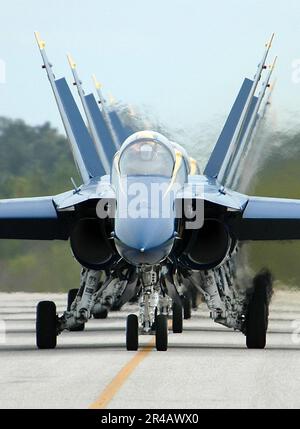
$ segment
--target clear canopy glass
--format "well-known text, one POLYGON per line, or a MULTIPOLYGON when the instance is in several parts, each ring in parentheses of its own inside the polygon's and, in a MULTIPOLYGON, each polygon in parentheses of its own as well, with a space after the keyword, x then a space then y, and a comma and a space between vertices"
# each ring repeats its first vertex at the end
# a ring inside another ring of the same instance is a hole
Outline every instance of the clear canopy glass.
POLYGON ((143 139, 132 143, 121 153, 119 164, 120 172, 122 176, 157 176, 171 178, 173 173, 175 162, 172 153, 168 147, 159 141, 150 139, 143 139))

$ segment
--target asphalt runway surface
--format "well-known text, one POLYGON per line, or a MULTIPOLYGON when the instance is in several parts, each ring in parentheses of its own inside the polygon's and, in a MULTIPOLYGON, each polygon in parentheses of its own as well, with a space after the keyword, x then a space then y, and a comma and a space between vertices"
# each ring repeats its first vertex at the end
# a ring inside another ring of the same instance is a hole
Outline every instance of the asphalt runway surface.
POLYGON ((300 293, 277 291, 271 309, 267 349, 263 351, 247 350, 245 346, 245 337, 241 334, 214 324, 209 318, 204 304, 194 313, 192 320, 184 322, 184 333, 180 335, 169 334, 169 352, 156 352, 153 337, 141 337, 141 352, 127 352, 125 348, 125 323, 127 314, 137 310, 136 306, 128 306, 120 312, 110 313, 108 320, 92 320, 87 324, 85 333, 63 333, 58 339, 57 350, 40 351, 35 348, 35 308, 38 301, 48 299, 54 300, 61 312, 65 309, 66 295, 11 294, 0 294, 0 408, 91 408, 200 409, 223 408, 300 408, 300 293))

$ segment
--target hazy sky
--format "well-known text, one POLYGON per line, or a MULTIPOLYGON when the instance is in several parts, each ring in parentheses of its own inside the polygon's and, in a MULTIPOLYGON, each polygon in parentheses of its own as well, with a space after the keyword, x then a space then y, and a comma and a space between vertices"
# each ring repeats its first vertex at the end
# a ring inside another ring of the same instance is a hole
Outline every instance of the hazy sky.
POLYGON ((171 128, 183 127, 189 132, 207 132, 203 124, 209 124, 218 131, 234 99, 244 77, 253 77, 263 52, 265 43, 274 30, 276 37, 270 60, 277 54, 279 58, 276 74, 278 80, 274 98, 271 126, 283 127, 300 124, 300 85, 292 82, 293 62, 300 57, 300 0, 126 0, 3 0, 1 5, 0 56, 6 65, 6 84, 0 84, 0 115, 23 118, 33 124, 40 124, 47 120, 61 127, 59 117, 45 73, 41 68, 41 59, 32 33, 38 29, 47 43, 47 52, 53 64, 57 77, 65 75, 71 83, 71 74, 64 54, 71 52, 75 59, 86 90, 92 89, 91 74, 96 73, 103 84, 105 94, 111 93, 122 101, 148 109, 171 128))

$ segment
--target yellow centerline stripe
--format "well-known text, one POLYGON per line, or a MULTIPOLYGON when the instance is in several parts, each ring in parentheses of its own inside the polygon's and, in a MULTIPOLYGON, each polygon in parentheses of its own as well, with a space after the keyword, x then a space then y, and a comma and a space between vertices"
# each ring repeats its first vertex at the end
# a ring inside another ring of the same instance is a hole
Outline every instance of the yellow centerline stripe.
MULTIPOLYGON (((113 399, 130 376, 140 363, 150 354, 153 349, 155 345, 155 336, 149 342, 143 349, 136 353, 134 357, 122 368, 113 380, 109 384, 104 390, 99 397, 89 408, 92 409, 105 409, 113 399)), ((169 321, 168 326, 169 329, 172 329, 172 321, 169 321)))
POLYGON ((150 354, 153 349, 155 345, 155 340, 153 337, 150 342, 143 349, 136 353, 134 357, 125 365, 111 382, 104 390, 99 397, 89 408, 92 409, 105 409, 119 391, 124 384, 132 373, 141 362, 150 354))

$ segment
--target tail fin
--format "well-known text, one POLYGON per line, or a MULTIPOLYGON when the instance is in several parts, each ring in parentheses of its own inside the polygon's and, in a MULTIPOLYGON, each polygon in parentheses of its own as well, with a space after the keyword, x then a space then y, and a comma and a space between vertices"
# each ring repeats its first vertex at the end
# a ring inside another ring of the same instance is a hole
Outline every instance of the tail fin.
POLYGON ((272 65, 265 81, 262 86, 257 103, 254 110, 253 115, 247 127, 238 150, 233 161, 231 168, 230 174, 228 178, 228 186, 236 186, 238 180, 240 167, 250 150, 252 142, 252 137, 257 124, 259 121, 259 110, 261 106, 265 96, 268 88, 271 88, 269 83, 276 63, 277 57, 272 65))
POLYGON ((97 134, 102 141, 104 150, 107 158, 111 166, 112 165, 113 159, 116 152, 116 148, 114 142, 104 119, 103 114, 100 110, 96 100, 93 94, 90 94, 85 96, 86 103, 89 110, 90 115, 94 123, 97 134))
POLYGON ((52 70, 52 66, 47 57, 45 50, 45 42, 40 37, 38 33, 35 33, 37 41, 44 64, 43 68, 45 68, 54 94, 67 136, 69 140, 76 165, 83 180, 86 184, 92 177, 104 176, 105 172, 101 162, 85 124, 80 113, 67 83, 64 78, 56 80, 52 70))
POLYGON ((109 112, 110 119, 113 127, 118 138, 120 146, 130 135, 134 134, 134 130, 129 126, 124 125, 122 120, 117 110, 115 109, 114 109, 109 112))
POLYGON ((120 146, 120 142, 118 137, 113 127, 109 113, 106 106, 106 102, 103 96, 100 83, 97 79, 95 75, 93 75, 93 79, 94 83, 99 99, 99 105, 100 103, 102 109, 101 112, 106 126, 109 132, 115 146, 115 150, 119 150, 120 146))
POLYGON ((254 102, 254 96, 263 71, 266 67, 265 63, 271 47, 274 36, 273 33, 271 40, 267 45, 262 60, 259 65, 254 81, 245 81, 230 115, 217 144, 216 150, 213 153, 206 168, 205 173, 209 176, 217 178, 220 183, 223 183, 228 173, 229 168, 232 162, 237 149, 241 141, 242 136, 245 131, 250 112, 254 102), (227 140, 228 135, 231 140, 227 140))
POLYGON ((206 176, 217 178, 222 166, 227 153, 231 144, 234 134, 250 93, 252 86, 254 82, 248 79, 245 79, 234 104, 229 115, 219 138, 206 167, 204 173, 206 176))
POLYGON ((258 113, 266 94, 267 90, 270 86, 269 85, 273 71, 274 70, 277 58, 275 58, 274 62, 270 69, 267 77, 263 84, 258 97, 255 107, 248 125, 246 123, 244 135, 241 138, 240 144, 235 154, 232 164, 230 168, 230 173, 227 180, 229 186, 235 186, 238 178, 239 168, 242 160, 246 155, 249 151, 251 142, 251 138, 259 117, 258 113))
POLYGON ((123 120, 121 118, 120 114, 120 110, 116 104, 115 100, 111 95, 110 98, 110 104, 109 115, 111 123, 119 141, 120 145, 130 136, 136 131, 130 126, 132 125, 129 124, 124 124, 123 120))
POLYGON ((76 65, 70 55, 68 55, 68 58, 78 92, 81 101, 86 115, 90 132, 95 144, 98 153, 101 160, 103 166, 107 174, 109 174, 111 164, 110 164, 103 146, 104 146, 102 140, 101 135, 99 135, 97 127, 93 117, 90 111, 90 108, 86 98, 85 93, 82 86, 82 83, 79 78, 77 71, 76 65))

